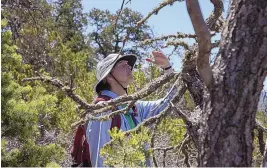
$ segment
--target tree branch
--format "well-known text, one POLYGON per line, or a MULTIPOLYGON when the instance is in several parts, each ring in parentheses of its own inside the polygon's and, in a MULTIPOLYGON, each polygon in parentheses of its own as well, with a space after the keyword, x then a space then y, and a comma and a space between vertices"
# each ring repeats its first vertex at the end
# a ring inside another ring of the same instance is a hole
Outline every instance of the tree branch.
POLYGON ((105 112, 115 107, 113 106, 118 106, 126 103, 130 101, 135 101, 143 98, 149 95, 155 91, 155 90, 171 80, 172 77, 176 78, 180 75, 177 73, 172 73, 170 74, 165 74, 165 75, 158 78, 156 80, 145 87, 140 91, 132 95, 125 95, 115 99, 109 100, 111 101, 102 102, 98 104, 89 104, 85 101, 80 98, 80 96, 73 93, 73 90, 63 84, 60 80, 49 77, 39 76, 40 77, 25 78, 21 80, 24 81, 22 82, 39 80, 50 84, 57 87, 58 88, 64 92, 70 98, 81 106, 81 108, 86 110, 87 111, 82 114, 82 117, 85 117, 88 113, 94 114, 94 110, 102 109, 96 113, 100 113, 105 112))
POLYGON ((213 46, 210 48, 214 49, 213 48, 219 47, 220 41, 221 40, 216 40, 215 42, 211 44, 213 46))
POLYGON ((264 155, 261 167, 266 167, 267 165, 267 140, 266 138, 265 147, 264 155))
MULTIPOLYGON (((139 124, 133 129, 129 130, 123 133, 125 134, 129 134, 133 132, 139 132, 143 126, 146 126, 151 125, 151 124, 156 122, 167 115, 169 111, 173 110, 173 106, 169 103, 167 107, 160 113, 159 114, 149 118, 143 121, 139 124)), ((177 89, 177 92, 172 101, 172 102, 177 103, 181 98, 184 94, 186 90, 186 88, 182 81, 177 89)), ((114 143, 112 139, 111 141, 105 144, 104 146, 114 143)), ((188 122, 190 122, 189 120, 188 122)))
POLYGON ((103 47, 100 41, 97 40, 100 39, 97 32, 93 33, 93 34, 95 38, 95 42, 98 44, 100 51, 101 49, 102 55, 103 53, 105 58, 107 55, 107 53, 103 47))
MULTIPOLYGON (((157 120, 155 123, 154 129, 152 130, 151 147, 153 149, 154 147, 154 140, 156 135, 156 131, 159 123, 160 121, 161 120, 157 120)), ((152 158, 153 159, 154 167, 158 167, 158 166, 155 156, 155 151, 156 150, 152 150, 152 158)))
POLYGON ((220 31, 222 30, 224 21, 222 17, 221 18, 222 14, 222 13, 224 10, 223 4, 222 0, 210 0, 214 6, 214 9, 210 16, 206 19, 207 26, 208 26, 211 31, 221 32, 220 31))
POLYGON ((185 147, 187 143, 188 144, 190 140, 189 137, 189 135, 187 135, 183 141, 178 151, 178 156, 179 156, 181 151, 182 151, 185 157, 184 162, 187 166, 187 167, 191 167, 189 163, 189 157, 185 147))
MULTIPOLYGON (((112 112, 109 114, 105 116, 95 117, 89 116, 91 117, 86 117, 86 120, 97 120, 104 121, 108 120, 115 115, 123 113, 125 113, 134 105, 137 100, 132 101, 127 107, 126 107, 120 110, 119 110, 112 112)), ((160 103, 149 112, 149 115, 153 114, 155 110, 161 106, 164 101, 165 101, 169 94, 171 94, 175 88, 175 86, 179 86, 182 85, 181 80, 181 78, 177 78, 167 95, 166 95, 164 99, 162 99, 160 103)), ((105 112, 107 112, 102 110, 100 112, 94 113, 97 114, 105 112)))
POLYGON ((122 2, 120 10, 116 18, 115 24, 114 25, 113 32, 115 35, 115 32, 118 20, 120 16, 123 9, 124 4, 125 0, 122 1, 124 2, 122 2))
POLYGON ((31 81, 39 80, 50 84, 54 86, 55 86, 60 89, 68 96, 74 101, 80 105, 83 109, 87 109, 90 108, 90 105, 85 101, 80 98, 81 97, 73 93, 73 90, 69 87, 64 85, 60 80, 49 77, 40 76, 38 77, 26 78, 22 79, 22 82, 31 81))
MULTIPOLYGON (((123 133, 126 135, 130 134, 134 132, 139 132, 143 126, 147 126, 153 123, 158 122, 156 121, 167 115, 167 111, 168 113, 171 109, 171 106, 169 105, 168 104, 167 108, 157 115, 154 116, 147 119, 143 121, 139 124, 133 129, 126 131, 123 133)), ((114 140, 112 138, 112 140, 106 143, 103 147, 104 147, 113 143, 114 140)))
POLYGON ((179 32, 176 34, 168 35, 159 37, 152 39, 147 39, 141 42, 140 44, 141 48, 142 46, 151 44, 157 41, 162 41, 162 40, 166 41, 171 38, 176 38, 174 39, 183 38, 196 38, 196 35, 192 34, 186 34, 179 32))
MULTIPOLYGON (((176 78, 180 75, 176 73, 169 73, 171 74, 166 74, 158 78, 153 82, 148 85, 138 92, 134 94, 121 96, 115 99, 110 100, 105 102, 102 102, 98 104, 92 104, 87 107, 88 111, 84 113, 84 115, 93 111, 94 110, 100 109, 108 106, 117 106, 125 103, 126 102, 134 100, 138 100, 143 98, 149 95, 155 91, 156 89, 160 87, 174 77, 175 78, 176 78)), ((112 109, 112 107, 111 108, 108 109, 112 109)))
POLYGON ((161 48, 165 48, 169 46, 182 46, 184 49, 189 50, 189 46, 186 42, 182 41, 169 41, 161 48))
POLYGON ((255 120, 256 124, 256 128, 261 130, 266 133, 267 133, 267 128, 264 127, 261 122, 256 119, 255 120))
POLYGON ((262 155, 263 156, 264 156, 264 152, 265 148, 264 139, 263 130, 259 129, 257 130, 258 132, 258 138, 259 150, 262 155))
POLYGON ((168 5, 172 5, 174 2, 179 1, 184 1, 182 0, 165 0, 167 1, 163 1, 161 4, 160 3, 158 7, 154 8, 152 12, 151 12, 144 18, 137 22, 137 26, 141 25, 149 19, 154 13, 156 16, 159 11, 160 10, 164 7, 168 5))
MULTIPOLYGON (((134 101, 132 101, 129 105, 122 109, 118 110, 112 112, 107 115, 98 117, 92 116, 92 114, 90 114, 90 113, 86 115, 85 119, 79 120, 81 121, 76 122, 70 126, 74 129, 76 129, 76 127, 82 123, 85 123, 85 121, 90 120, 106 121, 113 117, 114 116, 120 114, 125 114, 132 108, 136 101, 135 99, 134 101)), ((106 112, 108 112, 102 110, 101 113, 106 112)))
POLYGON ((172 102, 171 105, 175 111, 179 114, 179 118, 180 116, 181 118, 185 123, 187 126, 191 126, 192 124, 188 116, 178 107, 176 107, 172 102))
POLYGON ((211 48, 211 36, 207 26, 203 18, 198 1, 199 0, 186 0, 187 9, 189 14, 195 31, 197 36, 197 40, 199 45, 198 50, 199 48, 197 59, 197 69, 200 75, 208 89, 212 88, 211 87, 213 78, 211 68, 209 63, 209 59, 211 48))

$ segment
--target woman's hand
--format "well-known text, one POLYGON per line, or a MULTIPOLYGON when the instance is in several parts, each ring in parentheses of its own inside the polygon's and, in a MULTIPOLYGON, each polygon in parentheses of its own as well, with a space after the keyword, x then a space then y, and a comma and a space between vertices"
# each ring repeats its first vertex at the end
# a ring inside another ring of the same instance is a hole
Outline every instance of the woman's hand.
POLYGON ((153 51, 152 54, 154 58, 155 59, 146 58, 146 61, 153 63, 161 67, 162 68, 166 68, 170 66, 171 66, 167 57, 161 52, 157 51, 153 51))

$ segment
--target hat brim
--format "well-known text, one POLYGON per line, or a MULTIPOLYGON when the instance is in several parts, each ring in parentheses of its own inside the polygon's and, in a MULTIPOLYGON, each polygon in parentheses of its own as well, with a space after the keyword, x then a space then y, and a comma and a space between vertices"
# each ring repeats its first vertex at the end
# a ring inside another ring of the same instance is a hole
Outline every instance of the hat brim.
POLYGON ((107 75, 109 74, 116 64, 118 62, 122 60, 127 60, 129 65, 133 68, 131 68, 132 71, 134 67, 137 60, 137 56, 133 54, 129 54, 122 56, 122 57, 115 61, 113 65, 110 69, 110 70, 106 72, 106 73, 102 78, 96 85, 95 88, 95 92, 98 93, 102 90, 104 83, 103 84, 103 79, 106 78, 107 75))

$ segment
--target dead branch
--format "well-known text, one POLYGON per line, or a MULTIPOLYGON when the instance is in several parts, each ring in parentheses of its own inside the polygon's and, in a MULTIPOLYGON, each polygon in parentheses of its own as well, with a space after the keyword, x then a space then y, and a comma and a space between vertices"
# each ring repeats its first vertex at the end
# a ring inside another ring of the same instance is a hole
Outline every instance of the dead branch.
POLYGON ((39 75, 39 77, 26 78, 22 79, 22 82, 31 81, 39 80, 44 82, 47 83, 51 84, 51 85, 56 87, 60 89, 69 97, 74 101, 80 105, 83 109, 87 109, 90 108, 90 105, 85 101, 80 98, 80 96, 76 95, 70 87, 66 86, 59 80, 54 78, 48 77, 46 77, 39 75))
POLYGON ((187 50, 189 50, 189 46, 186 42, 182 41, 169 41, 161 48, 165 48, 169 46, 180 46, 187 50))
POLYGON ((266 133, 267 133, 267 128, 265 128, 261 122, 256 119, 255 120, 256 124, 256 128, 261 130, 266 133))
POLYGON ((165 161, 166 157, 167 151, 164 150, 163 153, 164 151, 163 156, 163 167, 166 167, 166 159, 165 161))
POLYGON ((153 151, 162 150, 162 151, 166 151, 166 152, 170 150, 176 149, 181 146, 181 144, 177 144, 179 145, 165 147, 165 148, 160 147, 156 148, 152 148, 153 151))
MULTIPOLYGON (((143 121, 139 124, 133 129, 129 130, 123 133, 127 135, 130 134, 134 132, 139 132, 143 126, 146 126, 151 125, 151 124, 156 122, 167 115, 170 111, 174 110, 170 102, 167 107, 160 113, 159 114, 149 118, 143 121)), ((172 102, 176 103, 181 99, 184 94, 186 90, 186 88, 183 82, 178 83, 180 84, 178 88, 177 87, 177 92, 172 101, 172 102)), ((113 143, 113 140, 110 141, 103 146, 109 145, 113 143)), ((187 121, 188 124, 191 121, 187 121)))
POLYGON ((188 143, 189 139, 189 135, 187 134, 185 138, 181 144, 180 148, 179 149, 177 154, 180 155, 180 151, 181 152, 183 147, 188 143))
POLYGON ((189 156, 187 151, 186 148, 182 148, 182 151, 185 157, 184 159, 184 163, 185 163, 187 167, 191 167, 190 163, 189 162, 189 156))
MULTIPOLYGON (((153 131, 152 129, 151 143, 151 148, 153 149, 154 147, 154 140, 156 135, 156 131, 159 123, 160 121, 161 120, 157 120, 154 125, 155 125, 153 131)), ((155 156, 155 151, 156 150, 152 150, 152 156, 153 162, 155 167, 159 167, 158 166, 155 156)))
POLYGON ((214 9, 211 14, 206 20, 207 25, 211 31, 221 32, 219 31, 221 31, 223 27, 224 21, 222 17, 222 13, 224 10, 223 4, 222 0, 210 0, 212 3, 214 7, 214 9))
POLYGON ((267 165, 267 140, 266 138, 265 147, 264 155, 261 167, 266 167, 267 165))
POLYGON ((155 91, 157 87, 158 88, 160 87, 164 84, 167 83, 170 79, 175 78, 176 78, 180 75, 177 73, 169 73, 171 74, 166 74, 158 78, 153 82, 148 85, 138 92, 134 94, 130 95, 126 95, 118 97, 118 98, 96 104, 92 104, 88 106, 88 110, 91 110, 84 113, 85 114, 86 114, 93 111, 94 110, 100 109, 109 106, 118 106, 125 103, 126 102, 134 100, 138 100, 143 98, 149 95, 155 91))
POLYGON ((22 79, 22 82, 39 80, 50 84, 60 89, 68 96, 77 103, 81 106, 81 108, 86 110, 86 112, 81 116, 85 117, 87 113, 93 113, 93 110, 97 110, 103 108, 102 111, 106 111, 110 110, 115 106, 119 106, 119 105, 127 103, 127 102, 141 99, 149 95, 154 92, 157 88, 161 87, 164 84, 170 81, 171 78, 176 78, 180 75, 177 73, 169 73, 171 74, 166 74, 156 79, 156 80, 145 87, 140 91, 132 95, 128 95, 122 96, 118 98, 110 100, 111 101, 102 102, 98 104, 89 104, 83 100, 70 89, 70 87, 66 86, 59 80, 54 78, 41 76, 37 77, 27 78, 22 79))
MULTIPOLYGON (((97 117, 92 116, 90 113, 86 115, 85 119, 83 119, 73 124, 72 127, 74 128, 78 125, 85 122, 87 120, 95 120, 104 121, 108 120, 112 117, 118 114, 122 114, 127 112, 134 104, 138 99, 136 99, 131 102, 128 107, 123 108, 123 109, 112 112, 107 115, 103 116, 97 117)), ((172 93, 176 87, 182 85, 181 82, 181 78, 177 78, 173 85, 168 94, 172 93)), ((102 109, 97 112, 94 112, 94 114, 98 114, 100 113, 107 112, 106 108, 107 109, 111 107, 107 107, 102 109)), ((160 103, 158 103, 160 104, 154 108, 149 112, 152 113, 162 104, 160 103)), ((164 99, 161 102, 165 101, 165 100, 168 96, 166 95, 164 99)), ((183 89, 182 90, 183 92, 183 89)))
POLYGON ((265 145, 263 133, 265 132, 266 134, 267 129, 263 126, 261 122, 260 122, 256 119, 255 118, 256 126, 255 124, 255 128, 258 132, 258 136, 257 134, 259 146, 259 150, 262 155, 263 157, 264 155, 265 145))
MULTIPOLYGON (((118 20, 120 16, 123 9, 124 4, 125 0, 122 1, 124 2, 122 2, 120 10, 116 18, 113 30, 114 35, 115 33, 115 32, 118 20)), ((127 3, 128 3, 128 2, 127 1, 127 3)))
POLYGON ((217 40, 213 43, 212 44, 212 49, 218 47, 219 47, 220 41, 221 40, 217 40))
POLYGON ((178 155, 180 155, 181 150, 185 157, 184 159, 184 163, 188 166, 186 167, 191 167, 189 163, 189 157, 186 149, 186 145, 189 143, 190 139, 189 140, 189 135, 187 135, 181 144, 181 145, 178 151, 178 155))
POLYGON ((167 115, 171 110, 171 106, 169 104, 168 107, 163 111, 157 115, 156 115, 145 120, 136 127, 133 129, 125 132, 125 134, 129 134, 133 132, 138 132, 140 131, 142 126, 146 126, 150 125, 158 120, 159 120, 167 115))
MULTIPOLYGON (((147 119, 143 121, 135 127, 135 128, 124 132, 124 135, 128 135, 134 132, 139 132, 143 126, 147 126, 151 124, 156 122, 158 120, 167 115, 167 112, 171 111, 171 106, 169 105, 168 104, 167 108, 157 115, 154 116, 147 119)), ((113 143, 114 140, 112 140, 110 141, 103 146, 104 147, 113 143)))
POLYGON ((180 108, 176 106, 172 103, 171 104, 171 105, 175 111, 179 114, 179 118, 180 116, 181 118, 185 123, 187 125, 191 126, 192 123, 191 122, 189 118, 180 108))
POLYGON ((146 17, 142 19, 138 22, 137 21, 137 26, 141 25, 149 19, 154 13, 156 16, 159 11, 160 10, 164 7, 168 5, 172 5, 174 2, 179 1, 183 1, 181 0, 166 0, 159 4, 159 6, 153 9, 146 17))
MULTIPOLYGON (((134 105, 137 100, 135 100, 131 102, 128 107, 123 108, 125 109, 115 111, 110 113, 111 114, 101 117, 90 117, 85 120, 99 120, 104 121, 108 120, 115 115, 123 113, 125 113, 134 105)), ((149 112, 149 114, 153 114, 155 110, 159 108, 166 99, 168 96, 168 95, 172 93, 176 87, 177 86, 182 85, 180 84, 181 78, 178 78, 174 83, 167 95, 162 99, 160 103, 149 112)), ((106 111, 102 111, 101 113, 105 112, 106 111)))
MULTIPOLYGON (((134 101, 132 101, 129 105, 122 109, 118 110, 112 112, 107 115, 98 117, 92 116, 92 114, 90 114, 90 113, 86 115, 85 119, 83 119, 79 121, 74 123, 71 127, 74 129, 76 129, 78 125, 83 124, 81 123, 85 123, 85 121, 90 120, 106 121, 115 116, 115 115, 122 114, 126 114, 133 106, 136 101, 135 99, 134 101)), ((106 112, 108 111, 104 111, 100 113, 106 112)))
POLYGON ((197 40, 199 45, 198 49, 197 64, 197 69, 200 75, 208 89, 212 88, 211 87, 213 78, 211 68, 209 63, 209 59, 211 48, 211 36, 207 26, 203 18, 198 1, 199 0, 186 0, 187 9, 195 31, 197 36, 197 40))
POLYGON ((141 42, 140 44, 141 48, 142 46, 151 44, 157 41, 163 41, 161 40, 167 41, 167 40, 172 38, 176 39, 185 38, 196 38, 196 35, 192 34, 186 34, 179 32, 176 34, 168 35, 159 37, 152 39, 147 39, 141 42))
MULTIPOLYGON (((195 111, 194 109, 194 113, 195 114, 191 114, 190 117, 179 107, 174 105, 175 104, 171 104, 174 110, 184 122, 186 124, 187 132, 191 138, 194 142, 194 144, 198 145, 198 137, 199 119, 200 118, 199 116, 202 111, 198 108, 197 107, 195 111), (195 115, 197 116, 194 116, 195 115)), ((193 113, 193 112, 189 112, 192 113, 193 113)))
POLYGON ((263 156, 264 156, 265 144, 264 139, 263 130, 259 129, 257 129, 258 133, 257 138, 258 136, 259 150, 262 155, 263 156))

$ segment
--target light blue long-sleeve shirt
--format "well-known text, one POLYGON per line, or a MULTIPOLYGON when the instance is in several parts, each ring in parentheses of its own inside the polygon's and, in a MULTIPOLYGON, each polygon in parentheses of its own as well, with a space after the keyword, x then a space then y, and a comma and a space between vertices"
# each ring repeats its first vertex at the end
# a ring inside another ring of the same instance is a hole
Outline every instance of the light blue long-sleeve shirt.
MULTIPOLYGON (((111 120, 107 120, 109 121, 102 121, 104 122, 96 121, 90 121, 87 128, 86 132, 87 140, 90 146, 90 150, 91 162, 93 167, 103 167, 103 160, 100 155, 100 150, 104 145, 106 143, 110 141, 111 140, 110 136, 108 132, 110 130, 111 124, 111 120)), ((138 122, 136 123, 139 123, 148 118, 158 114, 162 111, 167 107, 169 101, 171 100, 175 93, 176 89, 173 89, 170 94, 166 94, 168 95, 163 98, 155 101, 138 101, 135 103, 137 115, 135 117, 138 122)), ((121 114, 121 125, 120 129, 123 131, 127 131, 130 130, 130 127, 124 115, 125 114, 121 114)), ((106 90, 105 90, 100 94, 108 96, 114 99, 118 97, 120 97, 114 93, 114 92, 106 90)), ((150 166, 150 163, 146 162, 147 166, 150 166)), ((121 105, 120 107, 119 105, 118 109, 122 109, 121 105)))

